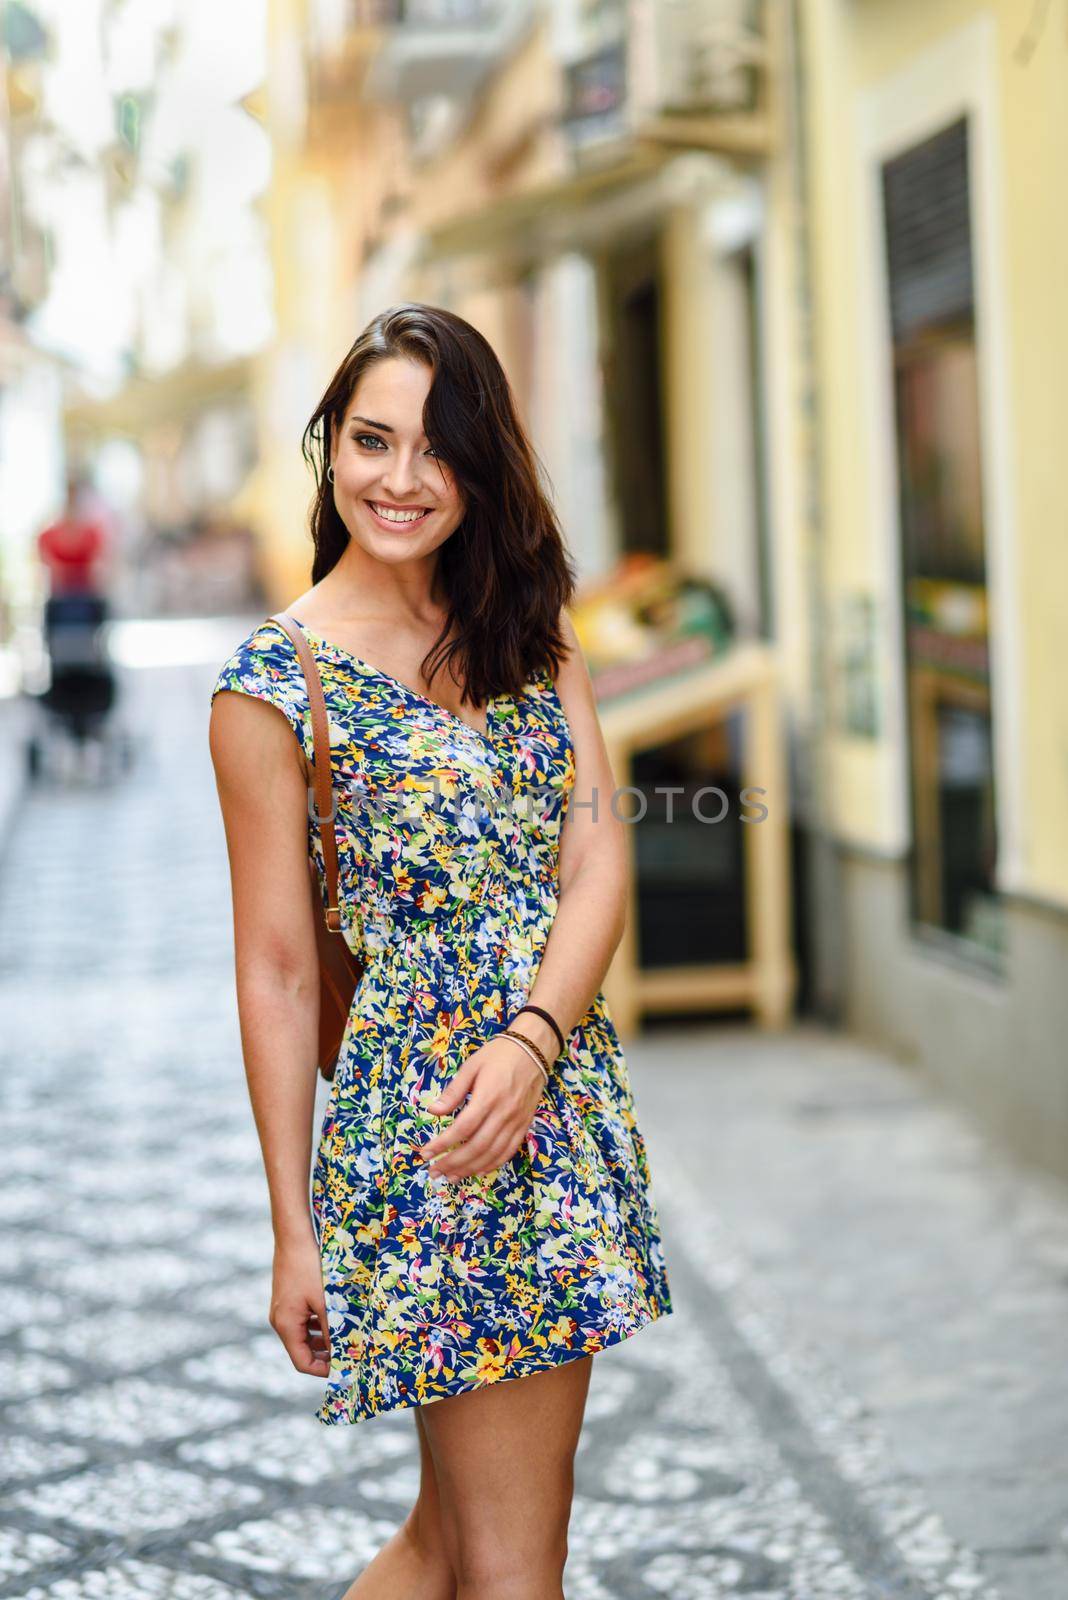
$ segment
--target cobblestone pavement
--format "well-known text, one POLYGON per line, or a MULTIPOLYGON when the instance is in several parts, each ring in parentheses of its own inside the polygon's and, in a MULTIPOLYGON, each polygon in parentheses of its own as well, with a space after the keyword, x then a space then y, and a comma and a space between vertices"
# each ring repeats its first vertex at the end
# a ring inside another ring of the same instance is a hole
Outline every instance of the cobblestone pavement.
MULTIPOLYGON (((320 1384, 295 1372, 266 1322, 270 1253, 264 1185, 243 1081, 234 1008, 226 857, 206 746, 207 695, 215 667, 241 633, 235 625, 197 666, 157 668, 132 675, 126 707, 146 736, 137 768, 121 786, 62 785, 31 794, 8 852, 0 892, 0 1115, 5 1156, 0 1197, 0 1598, 166 1597, 170 1600, 327 1600, 341 1591, 401 1520, 416 1493, 418 1456, 411 1412, 392 1413, 346 1429, 314 1421, 320 1384)), ((677 1312, 597 1358, 575 1478, 568 1600, 716 1600, 919 1600, 965 1595, 997 1600, 973 1553, 951 1537, 912 1465, 890 1450, 875 1414, 842 1380, 841 1362, 784 1309, 795 1289, 819 1297, 800 1260, 785 1298, 717 1208, 716 1169, 706 1151, 724 1132, 685 1114, 711 1032, 644 1040, 631 1059, 639 1111, 647 1121, 677 1312)), ((893 1309, 877 1337, 894 1339, 893 1309)), ((811 1073, 821 1046, 805 1043, 811 1073)), ((724 1172, 728 1209, 736 1192, 724 1172)))

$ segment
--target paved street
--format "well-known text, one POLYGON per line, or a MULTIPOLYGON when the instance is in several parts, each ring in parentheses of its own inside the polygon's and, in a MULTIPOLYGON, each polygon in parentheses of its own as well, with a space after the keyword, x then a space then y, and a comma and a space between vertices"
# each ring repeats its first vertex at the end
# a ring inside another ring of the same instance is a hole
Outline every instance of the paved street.
MULTIPOLYGON (((120 787, 51 787, 28 796, 0 880, 0 1108, 5 1156, 0 1194, 0 1597, 330 1600, 402 1519, 417 1489, 417 1449, 410 1411, 331 1429, 313 1420, 321 1383, 296 1374, 266 1322, 270 1253, 264 1183, 244 1085, 234 1007, 226 857, 206 742, 208 695, 216 666, 242 633, 233 625, 202 665, 151 668, 131 676, 126 707, 144 742, 137 768, 120 787)), ((1053 1600, 1068 1593, 1065 1336, 1068 1301, 1068 1206, 1062 1191, 1012 1172, 907 1073, 857 1045, 808 1028, 768 1041, 741 1027, 652 1031, 628 1053, 661 1211, 676 1313, 597 1358, 577 1472, 567 1590, 569 1600, 945 1600, 1053 1600)))

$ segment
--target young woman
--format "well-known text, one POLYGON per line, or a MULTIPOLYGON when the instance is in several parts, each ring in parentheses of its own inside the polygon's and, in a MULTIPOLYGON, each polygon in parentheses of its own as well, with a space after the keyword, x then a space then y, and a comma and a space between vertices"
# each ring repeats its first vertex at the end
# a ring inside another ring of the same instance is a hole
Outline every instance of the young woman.
POLYGON ((347 1424, 400 1407, 414 1408, 423 1468, 419 1499, 403 1525, 346 1593, 350 1600, 543 1600, 561 1597, 576 1450, 593 1356, 672 1310, 658 1221, 624 1058, 600 987, 624 928, 626 845, 590 680, 568 613, 575 579, 500 363, 484 337, 454 313, 407 303, 375 317, 342 362, 306 430, 303 451, 316 470, 311 587, 289 606, 316 658, 329 714, 344 937, 365 966, 351 1009, 312 1166, 318 973, 307 859, 315 859, 326 906, 321 844, 308 798, 311 715, 297 650, 277 622, 261 623, 224 663, 213 690, 210 741, 232 877, 238 1007, 249 1090, 266 1168, 276 1246, 270 1321, 298 1370, 327 1379, 319 1420, 347 1424))

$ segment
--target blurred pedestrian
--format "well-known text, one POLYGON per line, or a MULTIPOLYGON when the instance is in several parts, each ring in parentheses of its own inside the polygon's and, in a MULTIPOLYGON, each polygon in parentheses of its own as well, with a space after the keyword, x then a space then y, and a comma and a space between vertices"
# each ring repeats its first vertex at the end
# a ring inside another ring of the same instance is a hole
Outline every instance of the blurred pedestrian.
POLYGON ((48 654, 54 666, 64 651, 75 660, 93 659, 99 654, 99 630, 109 614, 107 592, 112 566, 112 539, 107 520, 93 501, 87 482, 77 473, 67 478, 65 507, 60 517, 42 530, 37 539, 38 556, 47 574, 47 590, 44 607, 44 633, 48 654))
POLYGON ((38 554, 49 576, 49 594, 84 593, 101 593, 106 586, 111 556, 110 530, 105 519, 91 501, 88 486, 81 477, 72 474, 67 480, 65 507, 61 516, 38 535, 38 554))

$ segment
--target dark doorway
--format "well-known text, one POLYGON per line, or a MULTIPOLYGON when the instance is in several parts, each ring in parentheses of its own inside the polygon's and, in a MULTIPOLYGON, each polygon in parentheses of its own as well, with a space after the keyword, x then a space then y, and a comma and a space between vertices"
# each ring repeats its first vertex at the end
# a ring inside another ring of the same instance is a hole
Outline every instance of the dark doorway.
POLYGON ((665 556, 669 550, 661 379, 662 368, 660 264, 656 237, 614 248, 602 258, 605 307, 605 395, 609 448, 619 514, 621 553, 646 552, 665 556))

